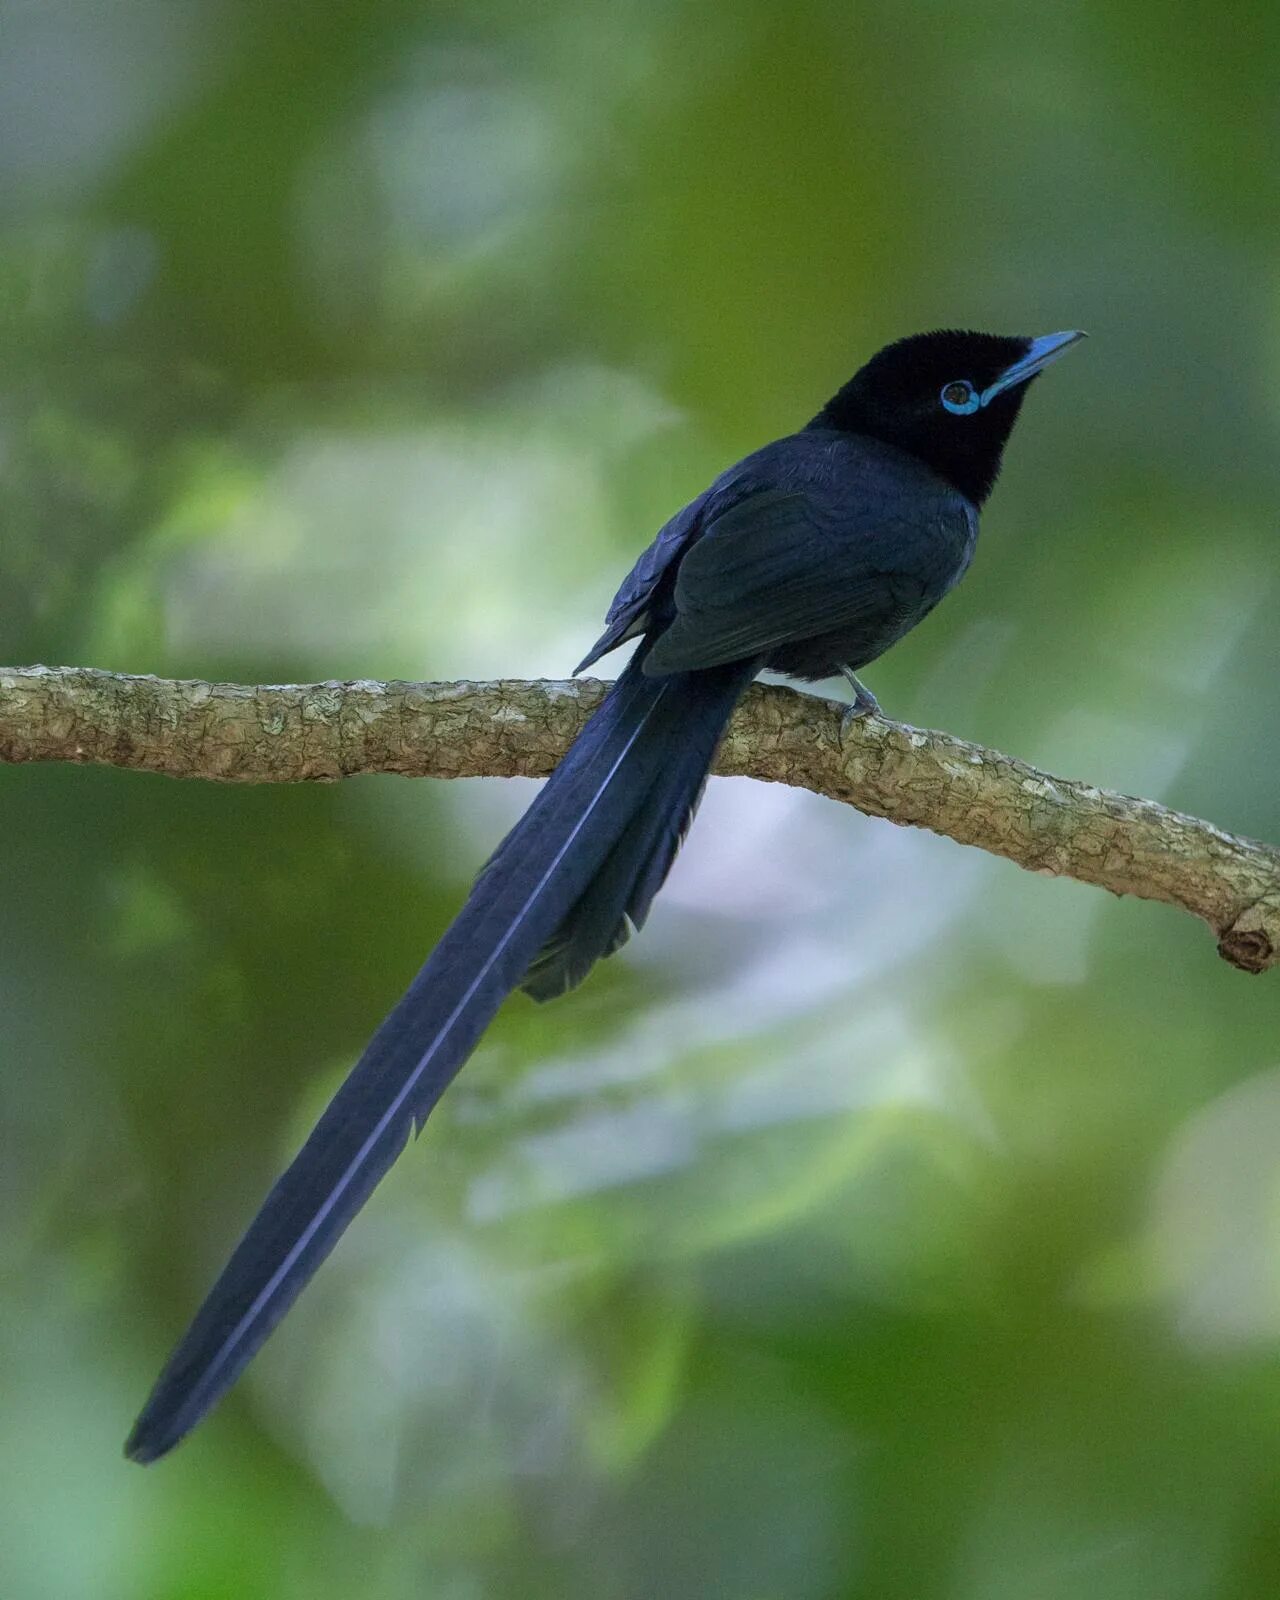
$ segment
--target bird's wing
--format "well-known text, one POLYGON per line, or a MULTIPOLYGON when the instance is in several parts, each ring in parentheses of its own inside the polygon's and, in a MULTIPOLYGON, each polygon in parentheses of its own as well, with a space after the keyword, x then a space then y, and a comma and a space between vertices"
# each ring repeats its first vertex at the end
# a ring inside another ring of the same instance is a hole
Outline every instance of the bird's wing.
POLYGON ((576 675, 627 640, 644 631, 649 621, 650 606, 656 591, 680 554, 696 535, 710 491, 706 491, 684 507, 666 523, 642 554, 620 587, 607 613, 605 630, 585 658, 575 669, 576 675))
POLYGON ((899 526, 892 512, 861 513, 845 508, 835 523, 806 491, 767 489, 751 494, 715 517, 683 556, 674 587, 675 619, 657 640, 644 666, 649 675, 701 669, 762 654, 788 641, 817 637, 831 631, 878 627, 892 616, 918 605, 928 583, 920 558, 928 539, 916 518, 899 526))

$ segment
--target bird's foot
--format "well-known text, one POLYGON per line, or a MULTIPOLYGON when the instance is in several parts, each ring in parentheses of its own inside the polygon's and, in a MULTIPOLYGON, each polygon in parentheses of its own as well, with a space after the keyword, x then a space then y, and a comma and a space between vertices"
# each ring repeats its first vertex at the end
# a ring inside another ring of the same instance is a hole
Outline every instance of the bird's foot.
POLYGON ((846 743, 849 736, 857 725, 864 721, 869 713, 867 709, 860 709, 855 704, 846 708, 841 719, 839 731, 839 742, 842 748, 846 743))

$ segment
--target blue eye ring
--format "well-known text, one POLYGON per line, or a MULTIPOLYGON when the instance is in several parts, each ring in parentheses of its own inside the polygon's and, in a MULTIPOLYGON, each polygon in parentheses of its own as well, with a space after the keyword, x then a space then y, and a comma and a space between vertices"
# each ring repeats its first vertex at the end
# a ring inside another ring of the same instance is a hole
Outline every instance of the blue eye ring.
POLYGON ((945 410, 955 415, 971 415, 981 407, 981 397, 970 382, 966 380, 956 380, 944 385, 939 398, 945 410))

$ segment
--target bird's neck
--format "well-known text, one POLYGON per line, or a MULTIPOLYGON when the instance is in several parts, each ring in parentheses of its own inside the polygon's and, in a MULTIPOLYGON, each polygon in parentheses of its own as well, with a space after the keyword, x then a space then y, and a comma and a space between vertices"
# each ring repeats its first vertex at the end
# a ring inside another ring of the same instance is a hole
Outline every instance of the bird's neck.
POLYGON ((970 431, 957 427, 951 418, 940 423, 935 419, 881 414, 851 382, 838 392, 806 426, 806 430, 828 430, 890 446, 909 455, 980 508, 994 486, 1000 470, 1004 445, 1016 419, 1018 401, 989 417, 984 415, 970 431))

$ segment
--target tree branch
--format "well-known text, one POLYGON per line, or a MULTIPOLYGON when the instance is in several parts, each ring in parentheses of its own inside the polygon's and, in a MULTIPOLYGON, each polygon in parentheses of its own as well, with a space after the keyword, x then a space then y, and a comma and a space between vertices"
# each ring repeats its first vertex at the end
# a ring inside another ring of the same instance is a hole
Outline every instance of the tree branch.
MULTIPOLYGON (((713 770, 799 786, 902 824, 924 827, 1039 871, 1178 906, 1210 924, 1225 960, 1255 974, 1280 963, 1280 850, 1147 801, 1049 775, 1007 756, 939 733, 868 717, 841 736, 843 705, 787 688, 754 685, 735 715, 713 770)), ((547 775, 602 698, 605 686, 597 681, 416 683, 367 681, 252 686, 125 676, 85 668, 0 668, 0 762, 71 761, 230 782, 330 781, 368 771, 439 777, 547 775)))

